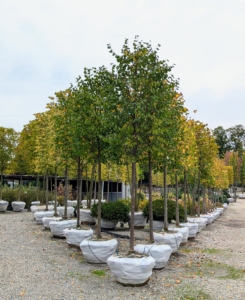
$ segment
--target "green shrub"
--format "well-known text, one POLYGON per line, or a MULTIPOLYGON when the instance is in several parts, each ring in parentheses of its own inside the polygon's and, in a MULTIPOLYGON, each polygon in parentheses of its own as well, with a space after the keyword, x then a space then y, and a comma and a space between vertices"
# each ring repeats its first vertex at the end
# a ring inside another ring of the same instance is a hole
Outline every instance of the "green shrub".
MULTIPOLYGON (((163 221, 164 219, 164 200, 162 199, 157 199, 159 200, 155 200, 152 202, 153 216, 153 220, 159 221, 163 221)), ((171 220, 176 220, 176 206, 175 202, 171 200, 167 200, 168 210, 168 221, 170 224, 171 220)), ((179 206, 179 218, 181 222, 184 221, 184 209, 182 205, 180 203, 179 206)), ((148 202, 143 209, 143 215, 149 219, 149 202, 148 202)))
MULTIPOLYGON (((105 220, 112 221, 128 222, 129 215, 129 206, 121 201, 115 201, 117 202, 102 203, 101 206, 101 218, 105 220)), ((98 204, 96 204, 92 206, 91 211, 91 216, 97 218, 98 214, 98 204)))
MULTIPOLYGON (((26 203, 26 207, 24 208, 30 208, 32 202, 37 200, 37 191, 38 193, 39 199, 41 203, 45 203, 45 192, 36 190, 36 187, 31 186, 25 187, 19 187, 15 188, 4 186, 3 189, 3 194, 2 198, 10 203, 14 202, 12 201, 17 201, 20 193, 20 201, 22 201, 26 203)), ((48 200, 50 201, 54 198, 53 197, 52 193, 49 192, 48 196, 48 200)))

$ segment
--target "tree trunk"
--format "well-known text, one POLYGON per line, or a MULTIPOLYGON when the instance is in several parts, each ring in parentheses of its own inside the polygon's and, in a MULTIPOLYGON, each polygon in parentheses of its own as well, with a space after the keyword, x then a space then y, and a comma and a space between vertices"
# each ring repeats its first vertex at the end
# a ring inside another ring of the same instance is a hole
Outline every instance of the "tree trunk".
POLYGON ((65 174, 65 190, 64 205, 64 215, 63 219, 65 220, 68 219, 67 212, 67 208, 68 192, 68 167, 66 163, 65 174))
POLYGON ((45 192, 46 206, 45 211, 48 211, 48 191, 49 179, 47 171, 46 172, 46 192, 45 192))
POLYGON ((131 203, 131 212, 130 229, 130 251, 134 251, 134 221, 135 203, 135 198, 136 180, 136 163, 134 162, 132 162, 132 186, 131 203))
POLYGON ((184 218, 184 222, 187 222, 187 204, 186 200, 187 186, 187 177, 186 170, 184 170, 184 214, 185 212, 184 218))
POLYGON ((20 177, 20 182, 18 192, 18 201, 22 200, 20 199, 21 197, 20 198, 22 186, 23 185, 22 174, 20 177))
POLYGON ((153 242, 154 242, 153 227, 153 218, 152 201, 152 164, 151 157, 151 153, 149 150, 148 154, 149 164, 149 218, 150 236, 150 241, 153 242))
POLYGON ((203 212, 205 215, 207 211, 206 208, 206 197, 205 190, 206 190, 204 186, 203 187, 203 191, 204 189, 203 196, 203 212))
POLYGON ((118 179, 117 177, 117 181, 116 192, 116 200, 118 200, 118 188, 119 182, 118 184, 118 179))
POLYGON ((101 164, 100 149, 98 149, 98 225, 97 238, 102 238, 101 231, 101 194, 102 188, 101 171, 101 164))
POLYGON ((195 191, 196 187, 196 175, 194 175, 194 179, 193 194, 192 203, 192 207, 191 211, 192 209, 192 214, 193 216, 196 215, 195 206, 196 208, 196 200, 195 202, 196 198, 195 200, 196 195, 195 191))
POLYGON ((163 177, 164 181, 164 230, 168 230, 168 215, 167 198, 167 169, 166 165, 164 165, 164 169, 163 171, 164 179, 163 177))
POLYGON ((3 182, 3 175, 1 172, 1 176, 0 189, 0 200, 2 200, 2 196, 3 182))
POLYGON ((39 196, 40 186, 39 175, 37 175, 36 182, 36 194, 37 198, 36 198, 38 202, 39 200, 39 196))
POLYGON ((55 172, 54 187, 54 198, 55 202, 54 211, 54 216, 58 216, 57 209, 57 167, 55 167, 55 172))
POLYGON ((77 169, 77 227, 80 227, 80 191, 81 179, 80 181, 81 177, 81 160, 80 156, 78 156, 77 169))
POLYGON ((198 217, 200 217, 200 171, 198 174, 198 183, 197 190, 198 204, 198 211, 197 214, 198 212, 198 217))
POLYGON ((179 213, 178 198, 178 176, 177 172, 175 172, 175 176, 176 188, 176 226, 179 226, 179 213))

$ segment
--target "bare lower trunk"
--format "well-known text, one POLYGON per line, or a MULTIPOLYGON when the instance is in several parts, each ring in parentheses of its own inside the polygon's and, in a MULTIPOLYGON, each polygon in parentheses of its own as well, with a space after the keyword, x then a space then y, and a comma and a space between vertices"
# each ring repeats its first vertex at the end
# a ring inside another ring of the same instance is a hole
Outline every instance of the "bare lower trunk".
POLYGON ((46 204, 46 209, 44 210, 48 211, 48 190, 49 178, 47 172, 46 174, 46 190, 45 194, 46 204))
POLYGON ((77 165, 77 227, 80 227, 80 191, 81 179, 80 181, 81 177, 81 160, 79 155, 77 165))
POLYGON ((0 189, 0 200, 2 200, 2 196, 3 182, 3 175, 1 172, 1 176, 0 189))
POLYGON ((102 187, 101 172, 100 149, 98 151, 98 225, 97 238, 101 238, 102 237, 101 232, 101 197, 102 187))
POLYGON ((55 172, 54 187, 54 200, 55 204, 54 209, 54 216, 58 216, 57 209, 57 167, 55 168, 55 172))
POLYGON ((135 198, 136 180, 136 164, 134 161, 132 164, 132 184, 131 191, 132 189, 131 198, 131 211, 130 228, 130 251, 134 251, 134 221, 135 203, 135 198))
POLYGON ((207 213, 206 204, 206 196, 205 192, 206 190, 204 186, 203 188, 204 192, 203 193, 203 213, 206 214, 207 213))
POLYGON ((21 199, 21 191, 23 183, 22 176, 21 174, 20 178, 20 182, 18 192, 18 201, 22 200, 21 199))
POLYGON ((186 200, 187 186, 187 177, 186 170, 184 170, 184 214, 185 212, 184 219, 185 219, 184 222, 187 222, 187 204, 186 200))
POLYGON ((198 204, 198 209, 197 214, 198 212, 198 217, 200 217, 200 171, 198 174, 198 185, 197 190, 198 204))
POLYGON ((150 241, 153 242, 154 242, 153 227, 153 219, 152 202, 152 166, 151 157, 151 153, 149 150, 148 154, 149 162, 149 218, 150 236, 150 241))
POLYGON ((36 198, 38 202, 39 200, 39 196, 40 186, 39 175, 37 175, 36 184, 36 198))
POLYGON ((163 177, 164 181, 164 230, 168 230, 168 215, 167 198, 167 169, 166 165, 164 165, 164 169, 163 171, 164 179, 163 177))
POLYGON ((63 219, 65 220, 68 219, 67 212, 67 208, 68 192, 68 167, 66 164, 65 173, 65 190, 64 205, 64 215, 63 219))
POLYGON ((176 188, 176 225, 179 226, 179 214, 178 199, 178 176, 177 172, 175 172, 175 176, 176 188))

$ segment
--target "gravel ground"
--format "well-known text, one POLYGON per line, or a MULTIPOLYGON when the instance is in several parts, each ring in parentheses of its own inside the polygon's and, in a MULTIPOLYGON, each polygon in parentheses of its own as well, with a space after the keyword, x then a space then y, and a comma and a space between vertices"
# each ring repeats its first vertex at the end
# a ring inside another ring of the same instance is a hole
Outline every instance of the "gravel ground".
MULTIPOLYGON (((169 300, 186 299, 206 299, 217 300, 222 299, 245 300, 245 262, 244 258, 245 248, 245 200, 239 200, 235 203, 231 203, 221 217, 214 223, 208 226, 192 241, 181 247, 177 254, 172 255, 166 268, 154 272, 148 284, 142 287, 123 287, 115 281, 106 265, 93 265, 86 263, 80 250, 67 245, 66 240, 53 238, 50 232, 44 229, 42 225, 37 225, 33 218, 33 213, 19 213, 7 212, 0 215, 0 300, 28 299, 33 300, 41 299, 47 300, 100 299, 165 299, 169 300), (98 270, 102 270, 100 277, 96 274, 98 270)), ((120 250, 126 250, 130 241, 126 239, 120 239, 120 250)), ((148 234, 144 231, 136 231, 136 238, 145 238, 148 234)), ((129 234, 125 231, 118 230, 118 234, 129 234)))

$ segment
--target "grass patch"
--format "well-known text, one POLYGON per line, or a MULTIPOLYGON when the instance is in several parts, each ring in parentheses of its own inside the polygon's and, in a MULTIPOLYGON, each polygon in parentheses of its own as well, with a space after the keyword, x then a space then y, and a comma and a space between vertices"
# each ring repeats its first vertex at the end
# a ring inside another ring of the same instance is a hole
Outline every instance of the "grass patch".
POLYGON ((92 271, 92 274, 97 275, 95 276, 101 277, 101 278, 105 276, 106 274, 104 270, 96 270, 92 271))
POLYGON ((219 278, 224 279, 231 279, 235 280, 244 277, 244 271, 240 269, 228 265, 215 262, 209 262, 205 264, 205 267, 211 269, 222 270, 226 272, 227 274, 223 276, 219 276, 219 278))
POLYGON ((202 253, 213 254, 221 254, 222 252, 223 251, 218 249, 212 248, 207 248, 203 250, 201 250, 202 253))
POLYGON ((86 277, 88 277, 88 276, 83 274, 79 272, 69 272, 65 274, 67 275, 65 276, 68 276, 74 278, 79 278, 77 279, 81 280, 86 277))
POLYGON ((204 292, 203 290, 199 289, 194 289, 196 288, 189 286, 191 285, 188 285, 184 288, 178 289, 178 293, 180 298, 178 299, 181 300, 211 300, 211 299, 210 295, 204 292))

